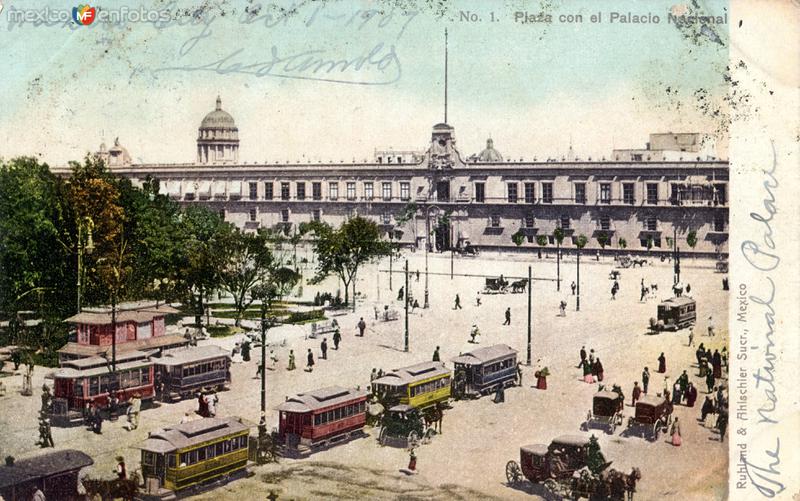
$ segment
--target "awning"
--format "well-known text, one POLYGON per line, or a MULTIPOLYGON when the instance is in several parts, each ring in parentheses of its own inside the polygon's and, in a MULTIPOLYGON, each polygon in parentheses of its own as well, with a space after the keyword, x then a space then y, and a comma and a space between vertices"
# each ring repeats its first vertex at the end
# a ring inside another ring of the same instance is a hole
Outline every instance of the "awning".
POLYGON ((198 196, 206 198, 210 198, 211 194, 211 181, 200 181, 198 188, 198 196))
POLYGON ((184 194, 194 194, 196 189, 194 181, 186 181, 183 186, 184 186, 184 194))
POLYGON ((224 197, 226 193, 226 182, 223 180, 218 180, 213 182, 213 194, 215 197, 218 196, 224 197))
POLYGON ((242 182, 240 181, 230 181, 228 187, 229 185, 229 194, 232 196, 241 196, 242 192, 242 182))
POLYGON ((164 181, 164 189, 166 193, 170 196, 175 197, 180 197, 181 193, 181 182, 176 180, 164 181))

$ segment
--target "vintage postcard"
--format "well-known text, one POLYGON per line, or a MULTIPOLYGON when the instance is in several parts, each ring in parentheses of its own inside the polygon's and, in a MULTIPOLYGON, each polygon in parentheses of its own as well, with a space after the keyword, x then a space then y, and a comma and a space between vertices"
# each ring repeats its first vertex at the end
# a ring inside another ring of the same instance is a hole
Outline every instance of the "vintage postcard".
POLYGON ((505 1, 359 0, 52 1, 0 0, 0 413, 0 500, 196 499, 201 500, 516 500, 797 500, 800 496, 798 259, 800 4, 795 0, 509 0, 505 1))

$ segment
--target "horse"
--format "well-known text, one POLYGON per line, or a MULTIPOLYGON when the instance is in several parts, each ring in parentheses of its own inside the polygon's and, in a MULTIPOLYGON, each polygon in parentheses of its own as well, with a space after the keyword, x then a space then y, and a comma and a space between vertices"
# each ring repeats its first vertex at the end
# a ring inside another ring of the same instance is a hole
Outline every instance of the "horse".
POLYGON ((524 292, 526 289, 527 284, 527 280, 524 279, 513 282, 511 285, 512 289, 512 293, 517 293, 524 292))
POLYGON ((634 259, 630 262, 632 262, 632 268, 635 268, 637 264, 639 267, 643 267, 646 264, 648 264, 648 260, 646 258, 642 258, 640 259, 634 259))

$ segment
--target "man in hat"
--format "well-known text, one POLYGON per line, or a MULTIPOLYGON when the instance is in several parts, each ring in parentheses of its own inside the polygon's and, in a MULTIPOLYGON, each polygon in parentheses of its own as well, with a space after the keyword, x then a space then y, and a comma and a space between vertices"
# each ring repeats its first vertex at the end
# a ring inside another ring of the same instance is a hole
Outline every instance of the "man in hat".
MULTIPOLYGON (((359 330, 359 337, 363 337, 365 332, 366 326, 366 324, 363 318, 364 317, 361 317, 359 322, 358 322, 357 326, 359 330)), ((376 321, 377 319, 377 312, 376 314, 376 321)))
POLYGON ((305 369, 308 373, 313 371, 314 361, 314 357, 311 348, 309 348, 307 352, 307 368, 305 369))
POLYGON ((131 399, 130 404, 128 410, 128 416, 130 425, 129 430, 134 430, 138 428, 141 408, 141 399, 139 393, 135 393, 131 399))
POLYGON ((505 315, 504 313, 505 319, 503 325, 510 325, 511 323, 511 311, 509 306, 505 311, 505 315))
POLYGON ((440 361, 440 352, 439 354, 440 348, 441 347, 437 346, 433 354, 432 361, 436 362, 440 361))
POLYGON ((470 338, 469 342, 474 344, 477 343, 476 338, 476 337, 480 335, 480 334, 479 330, 476 324, 473 324, 472 327, 470 334, 470 338))
POLYGON ((296 369, 295 356, 293 352, 294 351, 290 349, 287 370, 291 371, 296 369))
POLYGON ((333 337, 332 337, 334 345, 334 349, 338 351, 340 340, 341 342, 341 334, 339 329, 337 328, 334 332, 333 337))
POLYGON ((327 342, 327 338, 323 338, 323 339, 320 346, 321 350, 321 358, 323 359, 327 359, 327 350, 328 346, 327 342))
POLYGON ((123 456, 117 456, 116 459, 117 463, 116 470, 115 470, 119 480, 123 480, 127 479, 127 474, 125 462, 123 456))

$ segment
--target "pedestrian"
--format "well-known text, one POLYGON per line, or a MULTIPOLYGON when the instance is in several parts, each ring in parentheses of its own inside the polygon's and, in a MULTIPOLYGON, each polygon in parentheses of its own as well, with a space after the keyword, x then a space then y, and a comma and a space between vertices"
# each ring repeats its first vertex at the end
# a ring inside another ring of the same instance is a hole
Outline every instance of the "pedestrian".
POLYGON ((48 419, 43 413, 39 421, 39 440, 37 443, 41 448, 54 447, 54 444, 52 436, 52 432, 49 417, 48 419))
POLYGON ((198 393, 198 410, 197 412, 200 416, 205 418, 210 416, 208 406, 208 402, 205 397, 202 393, 198 393))
POLYGON ((519 387, 520 386, 522 386, 523 375, 522 366, 521 362, 517 362, 516 368, 517 372, 517 378, 519 387))
POLYGON ((550 375, 548 367, 541 368, 541 359, 537 360, 537 366, 538 368, 533 375, 537 378, 536 389, 541 390, 547 390, 547 377, 550 375))
POLYGON ((41 489, 37 486, 35 486, 33 490, 33 492, 31 496, 31 501, 46 501, 46 498, 44 494, 41 489))
POLYGON ((721 356, 718 350, 715 349, 712 359, 713 374, 716 379, 720 379, 722 376, 722 367, 721 356))
POLYGON ((723 386, 720 384, 716 389, 716 399, 718 412, 724 407, 725 403, 723 386))
POLYGON ((274 350, 270 350, 269 359, 270 357, 271 365, 271 370, 274 370, 276 365, 279 361, 276 355, 274 354, 274 350))
POLYGON ((640 302, 644 302, 645 299, 647 294, 647 290, 644 285, 642 279, 642 283, 640 291, 640 302))
POLYGON ((676 380, 676 383, 673 385, 672 402, 673 405, 678 405, 681 403, 682 399, 682 393, 680 385, 676 380))
POLYGON ((715 325, 712 316, 708 316, 708 324, 707 328, 708 336, 713 337, 715 336, 715 325))
MULTIPOLYGON (((373 305, 374 314, 374 318, 376 322, 378 319, 378 309, 376 305, 373 305)), ((363 320, 363 317, 362 318, 363 320)))
POLYGON ((123 456, 117 456, 116 459, 117 463, 116 470, 115 470, 119 480, 123 480, 127 479, 127 474, 125 462, 123 456))
POLYGON ((504 325, 510 325, 511 321, 511 312, 510 307, 508 307, 505 312, 505 320, 503 324, 504 325))
POLYGON ((217 394, 214 392, 206 395, 206 399, 208 410, 209 417, 216 417, 216 409, 219 399, 217 394))
POLYGON ((658 358, 658 372, 661 373, 666 373, 666 360, 663 352, 662 351, 660 355, 658 358))
POLYGON ((501 403, 505 401, 504 386, 502 383, 498 385, 497 386, 496 391, 494 399, 494 403, 501 403))
POLYGON ((327 359, 327 351, 328 347, 327 340, 328 339, 324 338, 323 339, 320 346, 321 350, 321 358, 323 359, 327 359))
MULTIPOLYGON (((364 317, 361 317, 357 325, 357 327, 359 331, 359 337, 363 337, 365 332, 366 326, 366 324, 363 318, 364 317)), ((376 314, 376 321, 377 319, 377 313, 376 314)), ((377 308, 376 311, 377 312, 377 308)))
POLYGON ((314 357, 311 348, 308 348, 307 355, 307 366, 306 370, 307 372, 311 372, 313 371, 314 361, 314 357))
POLYGON ((255 377, 256 378, 260 378, 263 372, 264 372, 265 364, 263 360, 257 364, 257 371, 255 377))
POLYGON ((99 408, 97 405, 92 405, 92 431, 97 434, 102 434, 102 428, 103 418, 99 408))
POLYGON ((241 350, 242 360, 245 362, 249 362, 251 358, 250 356, 250 352, 251 346, 249 340, 245 340, 242 344, 241 346, 241 350))
POLYGON ((414 310, 420 307, 419 303, 417 299, 414 299, 412 306, 412 314, 414 310))
POLYGON ((612 300, 615 300, 618 289, 618 283, 615 281, 611 289, 612 300))
POLYGON ((705 425, 708 415, 714 413, 714 406, 710 396, 706 396, 703 404, 701 408, 701 420, 705 425))
POLYGON ((638 381, 633 384, 635 385, 634 386, 632 392, 632 406, 635 406, 636 402, 640 399, 642 393, 642 389, 638 386, 638 381))
POLYGON ((416 282, 419 282, 420 277, 420 273, 419 270, 416 270, 415 276, 416 282))
POLYGON ((334 349, 338 351, 340 342, 341 340, 341 334, 338 328, 334 331, 333 337, 332 337, 334 345, 334 349))
POLYGON ((594 364, 594 375, 595 375, 598 382, 602 382, 604 378, 604 368, 598 356, 594 364))
POLYGON ((576 295, 576 289, 577 287, 575 281, 572 281, 571 286, 570 285, 571 289, 572 295, 576 295))
POLYGON ((694 337, 694 331, 693 327, 694 326, 690 327, 688 338, 688 347, 694 346, 694 341, 693 343, 694 337))
POLYGON ((476 324, 473 324, 471 329, 470 336, 470 340, 467 342, 475 344, 477 343, 476 338, 476 337, 480 335, 479 329, 478 328, 476 324))
POLYGON ((559 306, 560 311, 559 315, 562 317, 565 317, 566 315, 566 311, 567 303, 565 300, 561 300, 559 306))
POLYGON ((577 368, 581 368, 586 362, 587 354, 585 350, 585 346, 582 346, 579 353, 580 359, 579 365, 575 367, 577 368))
POLYGON ((690 294, 691 290, 691 286, 688 282, 685 290, 687 295, 690 294))
POLYGON ((721 443, 723 443, 728 423, 728 414, 727 410, 722 410, 719 414, 717 421, 717 427, 719 431, 720 438, 719 439, 721 443))
POLYGON ((404 288, 402 285, 398 291, 397 301, 402 301, 404 297, 404 288))
POLYGON ((476 306, 479 307, 480 307, 482 303, 481 301, 480 292, 478 292, 478 294, 476 296, 476 306))
POLYGON ((675 417, 672 425, 671 432, 670 431, 672 437, 671 442, 673 446, 680 446, 682 442, 680 426, 678 417, 675 417))
POLYGON ((455 297, 454 305, 454 309, 462 309, 460 301, 460 297, 459 294, 456 294, 455 297))
POLYGON ((688 375, 685 369, 677 380, 678 385, 679 384, 682 396, 685 396, 688 389, 689 383, 688 375))
POLYGON ((588 359, 588 363, 591 369, 592 366, 593 368, 595 357, 594 348, 590 348, 589 356, 588 359))
POLYGON ((592 384, 595 382, 594 378, 592 374, 593 368, 593 362, 588 362, 583 365, 583 379, 585 383, 592 384))
POLYGON ((287 370, 291 371, 296 369, 295 358, 295 356, 292 349, 289 353, 288 365, 287 370))
POLYGON ((433 362, 439 362, 440 360, 440 347, 438 346, 436 346, 436 348, 433 354, 432 359, 433 362))
POLYGON ((412 447, 410 451, 410 454, 408 468, 409 471, 414 472, 416 471, 416 455, 415 455, 413 447, 412 447))
POLYGON ((643 393, 646 394, 648 393, 648 389, 650 377, 649 368, 645 367, 642 374, 642 379, 643 393))
POLYGON ((697 390, 694 386, 693 383, 689 382, 688 387, 686 393, 686 403, 687 407, 694 407, 694 405, 698 395, 697 390))
POLYGON ((377 379, 377 369, 375 368, 373 368, 370 377, 370 382, 375 381, 373 380, 377 379))
POLYGON ((128 416, 130 425, 129 430, 134 430, 138 428, 139 424, 140 415, 141 407, 141 399, 139 393, 135 393, 130 401, 130 404, 128 410, 128 416))
MULTIPOLYGON (((706 376, 707 394, 711 394, 714 388, 716 381, 713 372, 707 369, 706 370, 706 376)), ((704 361, 704 363, 707 368, 707 362, 704 361)))

